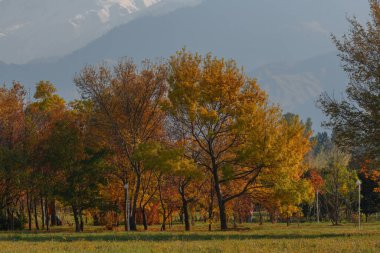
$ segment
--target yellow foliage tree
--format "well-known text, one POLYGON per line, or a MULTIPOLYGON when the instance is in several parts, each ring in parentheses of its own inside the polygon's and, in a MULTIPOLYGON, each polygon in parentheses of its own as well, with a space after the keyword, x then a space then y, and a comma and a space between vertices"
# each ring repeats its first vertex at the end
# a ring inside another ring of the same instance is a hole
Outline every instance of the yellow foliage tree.
POLYGON ((295 127, 297 121, 295 120, 294 127, 285 120, 279 108, 269 103, 267 94, 258 86, 255 80, 246 76, 233 60, 219 59, 208 53, 205 57, 182 50, 169 60, 169 90, 168 99, 164 106, 171 119, 183 129, 187 138, 191 140, 193 145, 189 148, 197 154, 197 163, 207 170, 212 177, 218 202, 221 229, 227 229, 226 203, 247 193, 262 185, 259 178, 268 179, 272 172, 283 169, 293 174, 292 170, 300 164, 311 146, 303 126, 295 127), (301 147, 293 151, 293 147, 301 147))

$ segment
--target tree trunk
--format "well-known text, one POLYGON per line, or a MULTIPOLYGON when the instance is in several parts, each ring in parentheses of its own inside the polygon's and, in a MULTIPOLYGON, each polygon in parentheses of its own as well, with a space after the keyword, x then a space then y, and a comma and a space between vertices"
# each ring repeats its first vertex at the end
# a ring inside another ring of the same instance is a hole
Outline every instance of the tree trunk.
POLYGON ((212 231, 212 218, 213 220, 212 208, 211 211, 209 207, 209 213, 208 217, 209 221, 208 219, 209 224, 208 227, 208 231, 212 231))
POLYGON ((46 230, 49 231, 49 214, 48 205, 48 201, 49 200, 45 199, 45 204, 44 202, 45 206, 45 209, 44 207, 45 211, 45 218, 46 230))
POLYGON ((161 227, 161 231, 166 231, 166 220, 167 218, 166 213, 166 209, 163 208, 163 221, 161 227))
POLYGON ((10 215, 11 219, 11 230, 14 231, 15 229, 15 221, 14 216, 14 212, 13 209, 10 213, 11 217, 10 215))
POLYGON ((172 224, 173 226, 172 221, 172 213, 173 212, 169 211, 170 215, 168 215, 169 223, 169 228, 172 229, 172 224))
POLYGON ((183 205, 184 219, 185 227, 185 231, 189 231, 191 230, 190 226, 190 222, 188 208, 188 204, 186 200, 184 203, 183 201, 183 205))
POLYGON ((55 226, 57 225, 57 221, 56 210, 55 200, 53 199, 50 204, 50 207, 52 211, 51 216, 51 226, 55 226))
POLYGON ((37 213, 37 202, 35 198, 34 200, 34 217, 36 230, 39 230, 38 216, 37 213))
POLYGON ((208 220, 209 224, 208 229, 210 232, 212 229, 213 210, 214 202, 214 192, 213 179, 211 179, 210 188, 210 201, 208 209, 208 216, 209 222, 208 220))
POLYGON ((299 228, 301 221, 301 216, 299 212, 297 214, 297 218, 298 224, 297 224, 299 228))
POLYGON ((339 223, 339 209, 336 205, 334 212, 334 222, 335 224, 333 225, 338 225, 339 223))
POLYGON ((188 208, 188 202, 185 195, 185 187, 180 185, 179 192, 181 196, 182 202, 182 211, 184 215, 185 229, 185 231, 190 231, 190 224, 188 208))
POLYGON ((272 211, 269 213, 270 219, 270 221, 273 225, 275 223, 274 214, 272 211))
POLYGON ((125 201, 124 210, 124 230, 127 231, 128 231, 128 224, 130 221, 129 217, 127 215, 127 201, 129 201, 128 196, 128 189, 124 189, 124 197, 125 201))
POLYGON ((142 207, 141 208, 141 209, 143 221, 144 230, 148 230, 147 217, 146 218, 145 206, 144 206, 142 207))
POLYGON ((219 179, 218 171, 215 167, 213 170, 214 186, 217 197, 219 209, 220 223, 221 230, 225 230, 228 229, 226 213, 225 207, 225 203, 220 186, 219 179))
POLYGON ((135 189, 132 203, 132 207, 130 219, 130 225, 131 231, 136 231, 137 229, 136 220, 137 202, 140 189, 141 181, 141 175, 137 175, 135 189))
POLYGON ((75 232, 79 233, 80 232, 81 232, 80 226, 79 219, 78 209, 76 207, 72 206, 74 216, 75 226, 75 232))
POLYGON ((184 216, 183 218, 184 215, 182 207, 180 210, 179 216, 179 220, 181 224, 184 224, 184 216))
POLYGON ((28 220, 28 229, 31 230, 32 228, 32 220, 31 207, 32 209, 31 205, 31 201, 29 193, 27 193, 27 204, 28 220))
POLYGON ((83 232, 84 231, 84 227, 83 216, 82 210, 79 210, 79 214, 80 226, 80 231, 83 232))
POLYGON ((41 209, 42 225, 42 229, 46 228, 45 227, 45 213, 43 201, 43 200, 42 196, 40 199, 41 209))
POLYGON ((15 227, 14 224, 14 218, 13 211, 11 211, 11 210, 8 206, 7 210, 8 222, 8 230, 9 230, 13 231, 15 227))
POLYGON ((290 221, 289 214, 287 214, 287 219, 286 217, 287 225, 288 227, 290 225, 290 221))
POLYGON ((163 221, 161 227, 161 231, 165 231, 166 229, 166 218, 167 220, 166 211, 165 204, 163 200, 161 186, 159 183, 158 187, 159 193, 159 197, 161 205, 163 212, 163 221))

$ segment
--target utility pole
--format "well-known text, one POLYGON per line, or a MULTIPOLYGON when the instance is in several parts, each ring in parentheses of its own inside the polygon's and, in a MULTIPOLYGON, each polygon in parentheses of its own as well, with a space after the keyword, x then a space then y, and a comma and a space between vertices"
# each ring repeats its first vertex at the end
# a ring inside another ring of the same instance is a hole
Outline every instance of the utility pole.
POLYGON ((362 182, 358 179, 356 183, 356 184, 358 187, 358 221, 359 229, 361 229, 361 186, 362 182))
POLYGON ((125 199, 126 207, 125 205, 126 211, 126 218, 125 218, 127 225, 127 230, 130 231, 130 211, 129 194, 129 186, 127 182, 124 186, 125 192, 125 199))

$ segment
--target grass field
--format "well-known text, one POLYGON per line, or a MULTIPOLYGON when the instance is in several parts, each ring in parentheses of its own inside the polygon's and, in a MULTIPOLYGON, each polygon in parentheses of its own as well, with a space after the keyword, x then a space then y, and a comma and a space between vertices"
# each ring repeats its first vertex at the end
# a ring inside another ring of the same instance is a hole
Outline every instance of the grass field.
MULTIPOLYGON (((222 231, 206 232, 204 226, 195 226, 196 231, 188 233, 175 231, 161 232, 135 232, 131 233, 119 232, 102 232, 91 227, 89 232, 74 235, 68 228, 61 228, 50 233, 31 233, 27 232, 9 233, 0 233, 0 253, 17 252, 122 252, 131 252, 141 253, 150 252, 154 253, 167 252, 228 252, 232 253, 243 252, 305 252, 309 253, 318 252, 380 252, 380 223, 365 224, 361 230, 350 224, 335 227, 327 224, 305 224, 288 226, 281 224, 260 226, 256 224, 245 225, 246 230, 220 232, 222 231)), ((179 226, 173 229, 178 230, 179 226)))

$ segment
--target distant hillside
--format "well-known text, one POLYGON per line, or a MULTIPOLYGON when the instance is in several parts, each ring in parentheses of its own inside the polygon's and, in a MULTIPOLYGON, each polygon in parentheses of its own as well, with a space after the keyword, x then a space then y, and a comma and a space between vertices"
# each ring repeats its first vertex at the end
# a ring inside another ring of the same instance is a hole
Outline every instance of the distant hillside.
POLYGON ((321 93, 325 91, 339 98, 343 92, 347 84, 347 79, 346 75, 340 66, 339 60, 335 53, 331 53, 293 63, 279 63, 269 64, 256 69, 249 74, 258 79, 258 83, 269 93, 271 100, 281 105, 285 112, 294 112, 300 114, 303 119, 309 117, 313 119, 315 129, 320 130, 320 123, 323 119, 323 115, 320 110, 316 107, 316 101, 321 93))

